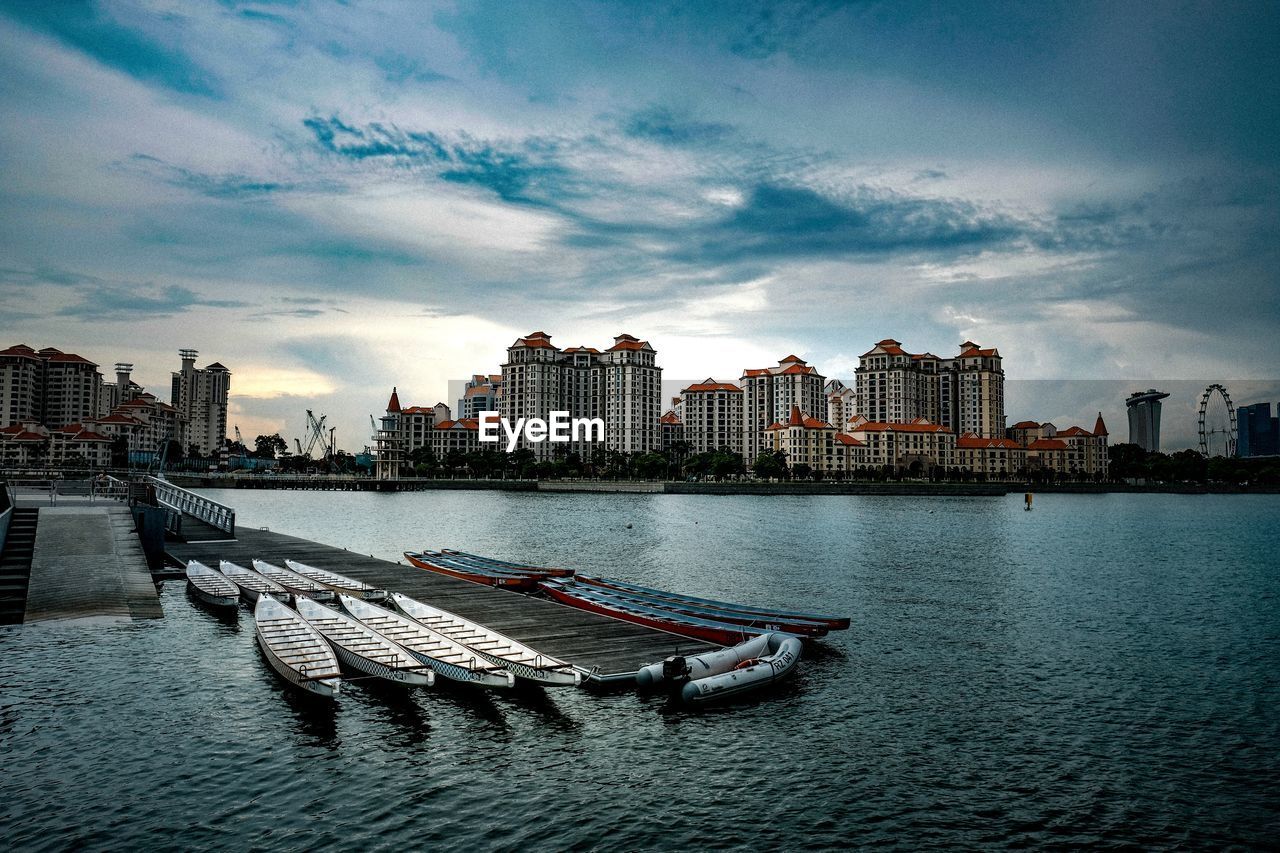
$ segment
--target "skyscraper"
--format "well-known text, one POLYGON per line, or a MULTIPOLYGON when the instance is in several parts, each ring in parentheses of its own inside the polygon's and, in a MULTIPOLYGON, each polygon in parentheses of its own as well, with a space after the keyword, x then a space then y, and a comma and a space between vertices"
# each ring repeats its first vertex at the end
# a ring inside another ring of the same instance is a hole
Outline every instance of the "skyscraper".
POLYGON ((186 442, 195 445, 204 456, 216 452, 224 443, 227 432, 227 416, 230 372, 225 366, 215 362, 202 369, 195 368, 196 350, 183 349, 179 351, 181 368, 171 374, 171 404, 187 422, 186 442))
POLYGON ((775 367, 745 370, 741 378, 743 419, 743 453, 746 463, 749 467, 762 451, 771 448, 771 439, 767 429, 771 424, 787 420, 793 406, 798 406, 804 414, 812 416, 826 413, 825 377, 797 355, 788 355, 775 367))
POLYGON ((1271 403, 1257 403, 1236 409, 1237 431, 1236 455, 1240 457, 1263 456, 1275 455, 1280 452, 1280 419, 1271 416, 1271 403))
POLYGON ((1158 452, 1160 444, 1160 424, 1161 400, 1167 398, 1169 394, 1152 389, 1145 392, 1134 392, 1126 400, 1129 422, 1129 443, 1138 445, 1148 452, 1158 452))
POLYGON ((585 435, 568 443, 528 442, 522 437, 518 445, 532 450, 540 459, 550 459, 558 447, 589 458, 598 448, 632 453, 653 451, 660 447, 661 368, 656 365, 656 352, 649 343, 621 333, 606 351, 580 346, 559 350, 545 332, 537 331, 517 340, 508 349, 507 361, 501 367, 502 394, 498 399, 498 411, 513 424, 519 418, 549 418, 552 411, 566 411, 571 418, 602 418, 605 426, 605 441, 602 447, 585 435))

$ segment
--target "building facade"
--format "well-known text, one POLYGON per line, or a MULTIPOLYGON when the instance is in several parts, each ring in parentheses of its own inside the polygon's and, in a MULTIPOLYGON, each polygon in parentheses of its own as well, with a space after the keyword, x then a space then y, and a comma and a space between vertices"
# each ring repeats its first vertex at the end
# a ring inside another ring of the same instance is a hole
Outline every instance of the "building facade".
POLYGON ((1271 415, 1271 403, 1259 403, 1236 408, 1237 433, 1236 456, 1242 458, 1256 456, 1270 456, 1280 453, 1280 419, 1271 415))
POLYGON ((734 384, 710 379, 688 386, 680 394, 684 440, 691 444, 691 453, 706 453, 726 448, 740 455, 744 454, 743 437, 743 389, 734 384))
POLYGON ((567 411, 570 418, 602 418, 606 432, 603 445, 590 439, 589 431, 583 431, 577 440, 566 443, 527 442, 522 435, 517 446, 531 450, 539 460, 551 459, 560 447, 562 452, 575 452, 588 460, 597 449, 634 453, 649 452, 660 448, 661 368, 656 365, 656 350, 648 343, 625 333, 615 337, 613 345, 603 352, 593 347, 576 347, 560 350, 546 333, 538 331, 519 339, 508 348, 506 361, 501 368, 501 393, 497 411, 513 425, 520 418, 548 419, 553 411, 567 411))
POLYGON ((1004 399, 1004 375, 1001 356, 995 348, 983 348, 971 341, 962 342, 956 357, 945 359, 931 353, 912 354, 902 348, 901 341, 884 339, 862 355, 856 373, 855 414, 872 422, 908 423, 922 418, 957 433, 966 432, 986 438, 1003 438, 1005 426, 1004 399))
POLYGON ((826 384, 824 389, 827 398, 826 415, 826 420, 839 430, 844 428, 855 413, 856 392, 847 386, 839 379, 831 379, 826 384))
POLYGON ((194 363, 199 351, 183 348, 179 352, 181 368, 171 374, 171 405, 181 413, 187 424, 187 435, 183 445, 185 451, 188 442, 195 446, 202 455, 209 455, 221 449, 226 444, 228 400, 231 373, 224 365, 214 362, 203 368, 196 368, 194 363))
POLYGON ((1150 452, 1158 452, 1160 447, 1160 431, 1161 401, 1170 395, 1153 389, 1142 392, 1134 392, 1126 400, 1129 425, 1129 443, 1135 444, 1150 452))
POLYGON ((767 449, 785 454, 787 465, 794 471, 797 466, 806 466, 812 471, 825 473, 846 470, 849 462, 848 445, 836 439, 837 431, 834 426, 823 420, 804 414, 798 406, 793 405, 786 419, 771 424, 765 429, 769 442, 767 449))
POLYGON ((895 472, 921 476, 929 475, 937 470, 952 467, 956 442, 956 435, 946 428, 920 417, 908 423, 869 421, 855 416, 846 433, 865 445, 864 458, 866 466, 883 469, 892 468, 895 472))
POLYGON ((762 451, 771 447, 771 440, 767 429, 772 424, 788 420, 793 405, 805 412, 826 412, 825 378, 817 370, 795 355, 788 355, 774 367, 745 370, 740 381, 743 397, 742 453, 747 466, 751 466, 762 451))

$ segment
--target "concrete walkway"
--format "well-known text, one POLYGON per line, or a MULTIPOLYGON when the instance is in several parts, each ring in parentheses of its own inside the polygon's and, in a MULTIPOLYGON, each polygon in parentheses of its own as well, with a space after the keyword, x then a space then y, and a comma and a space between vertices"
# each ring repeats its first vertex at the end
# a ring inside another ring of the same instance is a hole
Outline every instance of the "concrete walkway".
POLYGON ((100 503, 93 505, 40 507, 24 619, 25 623, 45 620, 102 617, 143 619, 164 617, 157 594, 128 509, 117 503, 100 503))

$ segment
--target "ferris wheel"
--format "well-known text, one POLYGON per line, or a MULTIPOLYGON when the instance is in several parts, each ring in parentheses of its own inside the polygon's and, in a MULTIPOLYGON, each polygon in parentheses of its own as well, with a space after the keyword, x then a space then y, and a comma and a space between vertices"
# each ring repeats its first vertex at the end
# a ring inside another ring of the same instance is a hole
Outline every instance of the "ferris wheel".
POLYGON ((1233 457, 1235 452, 1237 431, 1235 410, 1226 388, 1220 384, 1215 383, 1206 388, 1201 398, 1199 409, 1199 450, 1207 459, 1216 456, 1233 457))

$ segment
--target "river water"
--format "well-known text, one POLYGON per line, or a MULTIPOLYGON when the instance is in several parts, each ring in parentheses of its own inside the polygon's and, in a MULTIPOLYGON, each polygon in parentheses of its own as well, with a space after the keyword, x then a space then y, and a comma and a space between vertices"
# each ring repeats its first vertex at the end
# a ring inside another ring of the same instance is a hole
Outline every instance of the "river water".
POLYGON ((394 559, 404 550, 444 546, 544 564, 559 564, 700 595, 848 614, 854 626, 807 650, 793 681, 725 706, 686 712, 658 697, 566 691, 487 693, 437 688, 410 693, 352 684, 332 709, 293 695, 259 659, 249 612, 223 621, 189 602, 181 582, 164 584, 164 620, 123 625, 47 624, 0 629, 0 838, 13 849, 115 848, 458 849, 798 849, 873 844, 982 848, 1035 845, 1266 846, 1280 836, 1280 496, 1039 495, 1031 513, 1016 498, 760 497, 429 492, 399 494, 208 491, 237 509, 238 521, 394 559))

